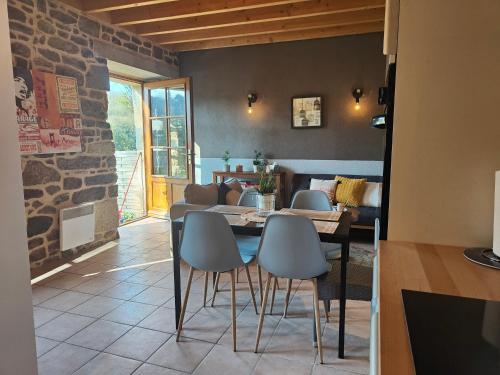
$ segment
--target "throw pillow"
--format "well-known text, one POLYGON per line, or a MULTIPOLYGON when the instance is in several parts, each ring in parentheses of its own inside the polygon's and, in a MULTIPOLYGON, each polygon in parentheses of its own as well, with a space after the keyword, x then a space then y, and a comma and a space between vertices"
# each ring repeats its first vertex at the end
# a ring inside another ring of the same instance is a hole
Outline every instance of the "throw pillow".
POLYGON ((190 204, 209 205, 213 205, 217 204, 218 198, 218 185, 213 183, 206 185, 192 184, 188 184, 184 190, 184 194, 185 202, 190 204))
POLYGON ((236 179, 231 179, 224 183, 228 186, 233 190, 235 190, 241 194, 243 191, 243 189, 241 183, 236 179))
POLYGON ((366 182, 365 189, 361 202, 361 206, 372 207, 381 207, 382 193, 382 183, 370 182, 366 182))
POLYGON ((337 190, 338 181, 334 180, 326 180, 316 179, 312 178, 310 184, 310 190, 319 190, 325 192, 328 196, 333 203, 335 199, 336 188, 337 190))
POLYGON ((232 189, 226 194, 225 199, 226 203, 224 203, 228 205, 232 205, 236 206, 238 204, 241 194, 241 193, 236 190, 232 190, 232 189))
POLYGON ((336 202, 343 203, 351 207, 357 207, 360 205, 364 191, 366 182, 367 181, 365 178, 359 179, 348 178, 340 176, 336 176, 335 179, 340 182, 336 190, 336 202))

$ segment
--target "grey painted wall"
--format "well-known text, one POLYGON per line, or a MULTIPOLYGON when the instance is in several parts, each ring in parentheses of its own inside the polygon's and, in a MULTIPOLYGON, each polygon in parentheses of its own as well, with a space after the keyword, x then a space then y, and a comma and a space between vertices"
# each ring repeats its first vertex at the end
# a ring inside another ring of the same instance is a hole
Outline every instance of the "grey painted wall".
POLYGON ((295 42, 188 52, 180 54, 181 76, 191 76, 193 80, 193 89, 195 137, 202 158, 219 158, 225 149, 229 150, 234 158, 251 158, 255 149, 263 150, 268 158, 281 159, 363 160, 383 160, 383 131, 372 129, 368 123, 372 116, 381 112, 383 108, 377 104, 378 87, 385 85, 385 59, 382 53, 382 33, 364 35, 295 42), (291 96, 316 94, 324 96, 324 128, 303 130, 291 129, 291 96), (361 109, 355 112, 352 88, 360 86, 366 91, 361 100, 361 109), (259 95, 252 114, 248 115, 246 97, 252 91, 259 95))

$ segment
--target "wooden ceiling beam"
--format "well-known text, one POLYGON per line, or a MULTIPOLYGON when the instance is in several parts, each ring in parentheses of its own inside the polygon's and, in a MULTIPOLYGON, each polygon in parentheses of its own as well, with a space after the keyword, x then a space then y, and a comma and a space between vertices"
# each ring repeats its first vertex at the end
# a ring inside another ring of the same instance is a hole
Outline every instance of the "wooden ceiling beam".
POLYGON ((155 42, 161 44, 173 44, 216 39, 231 38, 254 35, 312 29, 318 28, 348 25, 379 21, 384 21, 385 12, 383 8, 367 10, 307 17, 259 23, 247 25, 241 25, 211 29, 182 32, 150 37, 155 42))
POLYGON ((317 0, 281 5, 277 5, 266 8, 252 9, 235 11, 228 13, 213 14, 200 17, 193 17, 149 23, 137 24, 134 28, 134 32, 144 36, 165 34, 214 28, 229 26, 246 25, 256 23, 291 19, 304 17, 355 11, 374 9, 383 9, 385 4, 385 0, 317 0))
MULTIPOLYGON (((182 1, 139 7, 132 9, 122 9, 109 12, 110 18, 113 24, 124 26, 173 19, 200 16, 212 14, 231 12, 239 10, 250 9, 264 8, 276 5, 289 4, 304 1, 304 0, 184 0, 182 1)), ((305 0, 309 1, 315 0, 305 0)))
POLYGON ((133 0, 85 0, 81 2, 81 8, 84 12, 91 13, 98 13, 116 10, 134 8, 144 6, 154 5, 171 2, 177 1, 179 0, 145 0, 141 1, 133 0))
POLYGON ((210 40, 167 45, 170 50, 177 52, 230 47, 283 42, 301 40, 324 38, 347 35, 356 35, 383 31, 383 21, 379 21, 361 24, 341 26, 329 27, 309 30, 295 31, 280 33, 253 36, 232 38, 210 40))

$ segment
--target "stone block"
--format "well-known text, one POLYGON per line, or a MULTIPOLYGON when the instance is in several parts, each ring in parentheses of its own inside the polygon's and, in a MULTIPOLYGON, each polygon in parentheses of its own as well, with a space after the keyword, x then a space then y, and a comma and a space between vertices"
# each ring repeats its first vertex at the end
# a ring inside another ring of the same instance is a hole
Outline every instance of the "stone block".
POLYGON ((24 199, 27 200, 35 198, 39 198, 43 196, 44 194, 43 190, 37 189, 24 189, 24 199))
POLYGON ((56 30, 56 28, 49 22, 46 20, 42 19, 38 21, 38 29, 41 31, 51 35, 55 34, 56 30))
POLYGON ((163 51, 160 47, 154 46, 153 47, 153 57, 154 57, 161 60, 163 57, 163 51))
POLYGON ((86 156, 82 155, 74 158, 58 158, 56 163, 59 168, 63 170, 78 170, 95 169, 100 167, 100 157, 86 156))
POLYGON ((97 201, 102 200, 105 196, 106 191, 105 187, 92 187, 87 189, 86 189, 73 193, 72 200, 73 204, 78 204, 97 201))
MULTIPOLYGON (((34 34, 33 28, 24 24, 18 22, 12 21, 10 23, 9 21, 9 26, 10 30, 15 31, 31 36, 34 34)), ((20 35, 19 34, 19 38, 24 40, 26 41, 30 39, 24 36, 20 35)))
POLYGON ((83 61, 79 59, 69 56, 63 55, 62 58, 63 63, 69 65, 78 69, 82 71, 85 71, 86 69, 86 63, 83 61))
POLYGON ((25 186, 29 186, 49 183, 52 182, 59 182, 61 178, 60 174, 56 169, 48 167, 41 161, 28 161, 25 166, 22 174, 23 180, 25 186))
POLYGON ((109 72, 107 66, 103 65, 91 65, 86 75, 86 80, 87 82, 86 87, 98 90, 104 90, 109 91, 109 72))
POLYGON ((53 195, 61 190, 61 188, 59 186, 55 185, 51 185, 47 187, 46 186, 46 190, 48 194, 53 195))
POLYGON ((108 197, 111 198, 116 198, 118 195, 118 185, 113 185, 108 187, 108 197))
POLYGON ((62 193, 58 195, 53 199, 53 204, 56 205, 56 206, 68 201, 69 199, 69 193, 62 193))
POLYGON ((53 222, 52 217, 48 216, 40 215, 42 216, 34 216, 27 219, 27 234, 30 238, 44 233, 48 231, 48 229, 52 226, 53 222))
POLYGON ((81 104, 82 112, 84 115, 96 118, 105 119, 107 118, 107 110, 104 103, 99 101, 90 100, 85 98, 81 98, 81 104))
POLYGON ((53 62, 59 63, 61 60, 59 53, 53 51, 49 49, 38 48, 38 53, 47 59, 53 62))
POLYGON ((82 185, 83 183, 81 178, 71 177, 65 177, 63 181, 63 186, 65 190, 72 190, 79 189, 82 185))
POLYGON ((29 48, 29 47, 24 44, 17 42, 12 42, 11 44, 11 48, 12 54, 21 56, 27 58, 29 58, 31 56, 31 52, 29 48))
POLYGON ((15 8, 9 5, 8 8, 8 16, 9 20, 15 20, 19 21, 23 23, 26 22, 26 15, 21 9, 15 8))
POLYGON ((28 242, 28 249, 30 249, 30 250, 35 248, 41 246, 44 242, 43 238, 39 237, 35 237, 37 238, 30 239, 28 242))
POLYGON ((44 247, 40 247, 30 251, 29 256, 30 263, 32 263, 37 262, 46 258, 47 257, 45 248, 44 247))
POLYGON ((60 75, 72 77, 76 79, 79 86, 83 85, 84 83, 84 77, 82 73, 78 70, 68 66, 64 65, 57 65, 56 68, 56 74, 60 74, 60 75))
POLYGON ((52 8, 49 13, 51 17, 66 25, 70 24, 74 24, 77 22, 77 18, 69 13, 53 9, 52 8))
POLYGON ((130 36, 126 33, 122 31, 117 31, 116 34, 117 37, 121 39, 126 41, 130 41, 131 40, 130 36))
POLYGON ((87 34, 93 37, 98 38, 100 34, 100 24, 97 22, 86 17, 82 16, 80 16, 78 24, 79 27, 82 32, 87 34))
POLYGON ((57 209, 55 207, 48 205, 46 206, 45 206, 38 211, 39 214, 55 214, 57 213, 57 209))
POLYGON ((53 36, 48 39, 48 45, 58 50, 71 54, 75 54, 79 52, 79 50, 78 46, 74 43, 67 40, 65 40, 55 36, 53 36))
POLYGON ((136 44, 129 42, 127 42, 123 44, 123 46, 135 52, 138 52, 138 46, 136 44))
POLYGON ((79 45, 85 47, 89 46, 87 45, 89 44, 87 39, 81 36, 75 35, 71 35, 70 40, 79 45))
POLYGON ((106 174, 101 174, 97 175, 89 176, 85 178, 85 184, 88 186, 99 185, 103 185, 107 184, 116 183, 117 179, 117 177, 116 173, 110 173, 106 174))

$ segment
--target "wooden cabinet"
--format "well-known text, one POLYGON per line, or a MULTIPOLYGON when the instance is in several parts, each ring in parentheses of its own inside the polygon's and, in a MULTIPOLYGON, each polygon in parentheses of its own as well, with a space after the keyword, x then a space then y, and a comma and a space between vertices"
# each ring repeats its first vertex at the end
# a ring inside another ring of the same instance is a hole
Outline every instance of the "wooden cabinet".
MULTIPOLYGON (((235 172, 213 171, 213 182, 218 183, 223 182, 229 179, 234 178, 240 180, 248 180, 255 181, 255 184, 257 184, 260 177, 260 173, 250 172, 252 171, 242 172, 235 172)), ((277 205, 280 206, 276 208, 280 208, 287 207, 286 196, 286 172, 279 172, 271 174, 275 177, 276 190, 278 194, 277 199, 277 205)))

